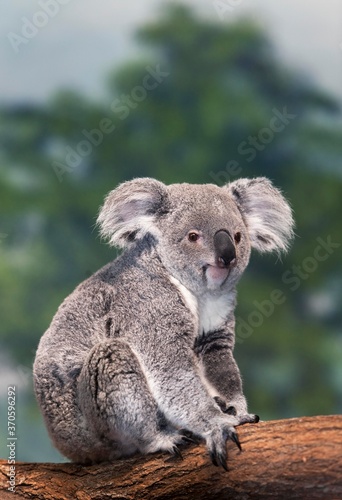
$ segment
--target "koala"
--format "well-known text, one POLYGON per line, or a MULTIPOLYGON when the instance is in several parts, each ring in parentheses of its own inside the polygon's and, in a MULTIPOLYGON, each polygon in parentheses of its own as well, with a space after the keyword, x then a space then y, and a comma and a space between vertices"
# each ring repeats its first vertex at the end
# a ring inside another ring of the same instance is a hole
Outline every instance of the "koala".
POLYGON ((99 213, 98 220, 102 236, 108 239, 110 244, 124 249, 121 255, 78 286, 61 305, 39 343, 34 364, 34 383, 36 396, 52 441, 59 451, 74 462, 87 464, 116 459, 138 453, 146 454, 162 451, 180 455, 178 446, 192 438, 199 438, 205 442, 213 464, 227 469, 226 441, 231 439, 240 448, 236 427, 242 424, 258 422, 258 416, 248 412, 239 370, 233 356, 236 295, 236 286, 249 261, 252 248, 265 252, 286 250, 293 235, 293 219, 290 207, 281 193, 267 178, 241 179, 223 186, 183 184, 166 185, 152 178, 140 178, 125 182, 109 193, 99 213))

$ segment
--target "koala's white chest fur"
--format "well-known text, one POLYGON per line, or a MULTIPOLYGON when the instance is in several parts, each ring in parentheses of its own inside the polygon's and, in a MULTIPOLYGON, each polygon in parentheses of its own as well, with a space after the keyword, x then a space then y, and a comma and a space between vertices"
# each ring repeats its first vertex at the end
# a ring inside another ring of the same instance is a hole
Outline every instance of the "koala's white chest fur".
POLYGON ((228 295, 224 295, 217 297, 213 296, 209 296, 199 302, 199 331, 204 333, 218 329, 224 323, 231 312, 235 306, 235 294, 232 293, 228 295))
POLYGON ((215 330, 221 327, 235 306, 235 293, 215 296, 216 295, 209 295, 199 300, 183 285, 177 279, 170 275, 170 280, 177 288, 180 292, 186 304, 196 319, 197 323, 198 334, 200 334, 215 330))

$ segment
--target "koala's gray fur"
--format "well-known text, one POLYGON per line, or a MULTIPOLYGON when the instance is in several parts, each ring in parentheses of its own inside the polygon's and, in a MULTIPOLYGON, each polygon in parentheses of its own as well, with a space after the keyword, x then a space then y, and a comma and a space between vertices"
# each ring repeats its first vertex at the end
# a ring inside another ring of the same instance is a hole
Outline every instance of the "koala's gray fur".
POLYGON ((226 467, 226 439, 233 439, 239 445, 234 426, 259 419, 248 413, 239 371, 233 356, 234 330, 235 286, 248 263, 252 246, 260 251, 285 250, 292 236, 293 221, 290 208, 280 192, 266 178, 242 179, 224 186, 177 184, 167 186, 157 180, 145 178, 123 183, 107 196, 98 218, 102 234, 114 245, 125 248, 123 254, 77 287, 59 308, 49 328, 40 341, 34 365, 35 391, 50 435, 56 447, 74 462, 88 463, 109 460, 139 452, 148 453, 164 450, 175 453, 185 434, 198 436, 205 440, 214 464, 226 467))

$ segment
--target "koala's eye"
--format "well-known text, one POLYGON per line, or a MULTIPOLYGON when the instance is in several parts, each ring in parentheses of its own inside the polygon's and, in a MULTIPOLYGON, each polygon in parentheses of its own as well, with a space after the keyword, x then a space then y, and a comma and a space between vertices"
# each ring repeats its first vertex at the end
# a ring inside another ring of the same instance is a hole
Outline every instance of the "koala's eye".
POLYGON ((235 233, 234 238, 235 242, 238 244, 241 240, 241 234, 242 233, 239 232, 235 233))
POLYGON ((190 231, 188 234, 188 240, 191 242, 195 242, 199 239, 200 235, 196 232, 194 231, 190 231))

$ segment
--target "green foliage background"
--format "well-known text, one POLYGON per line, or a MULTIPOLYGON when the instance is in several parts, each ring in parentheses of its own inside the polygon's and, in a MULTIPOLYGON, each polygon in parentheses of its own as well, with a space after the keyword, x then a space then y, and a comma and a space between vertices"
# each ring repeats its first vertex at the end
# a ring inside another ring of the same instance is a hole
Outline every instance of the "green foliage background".
MULTIPOLYGON (((283 279, 283 274, 296 276, 295 266, 307 267, 305 259, 313 256, 320 238, 342 244, 341 218, 342 212, 342 120, 339 104, 304 78, 279 64, 267 36, 248 20, 229 25, 201 20, 189 9, 180 6, 167 9, 158 21, 141 29, 137 36, 139 43, 145 46, 145 60, 131 61, 108 77, 108 95, 101 104, 92 102, 75 93, 62 91, 45 106, 3 107, 0 112, 0 191, 1 209, 0 232, 1 329, 0 334, 1 360, 8 365, 8 376, 2 385, 18 383, 18 459, 44 461, 62 459, 51 447, 33 397, 31 369, 37 344, 61 301, 80 282, 115 256, 115 252, 101 243, 94 227, 97 212, 105 194, 120 182, 134 177, 151 176, 165 182, 224 183, 237 177, 268 176, 284 191, 294 209, 297 236, 290 252, 280 260, 273 256, 254 256, 239 286, 238 317, 246 321, 271 294, 274 289, 281 289, 286 299, 236 346, 236 354, 243 376, 250 409, 265 419, 342 412, 342 362, 341 311, 342 271, 341 246, 309 273, 302 270, 297 289, 283 279), (87 144, 91 154, 83 155, 71 165, 66 162, 67 146, 77 152, 85 138, 83 131, 97 129, 105 117, 116 127, 96 145, 87 144), (157 64, 167 76, 142 99, 133 97, 143 95, 134 89, 157 64), (281 112, 285 109, 295 117, 266 143, 263 129, 269 128, 275 109, 281 112), (253 161, 241 144, 251 136, 260 137, 253 161), (118 105, 126 105, 125 119, 118 105)), ((0 456, 8 456, 3 441, 0 446, 0 456)), ((1 411, 5 417, 6 401, 2 396, 1 411)))

